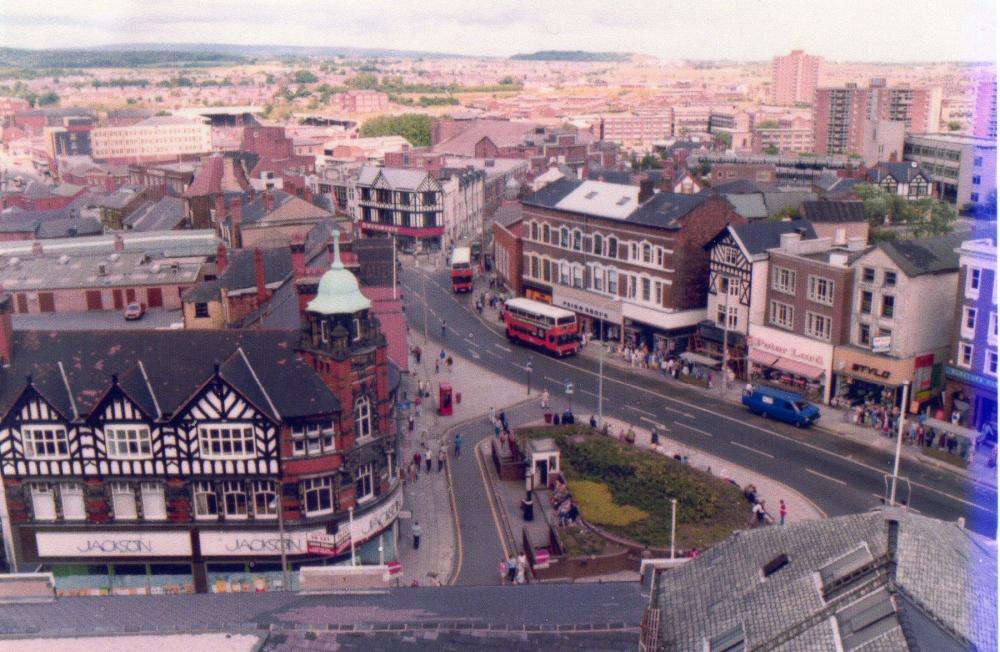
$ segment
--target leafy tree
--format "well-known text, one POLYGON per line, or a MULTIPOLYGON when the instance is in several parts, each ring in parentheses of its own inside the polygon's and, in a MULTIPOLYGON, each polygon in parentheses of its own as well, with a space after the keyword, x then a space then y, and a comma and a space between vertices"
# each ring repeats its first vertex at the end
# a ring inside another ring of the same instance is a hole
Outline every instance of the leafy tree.
POLYGON ((732 134, 728 132, 720 132, 715 135, 715 140, 722 145, 727 149, 731 147, 732 143, 732 134))
POLYGON ((956 217, 955 211, 946 203, 934 198, 929 197, 917 200, 908 200, 900 195, 888 192, 869 184, 860 184, 855 191, 864 204, 865 214, 873 228, 904 225, 909 226, 915 236, 921 237, 945 234, 950 232, 956 217))
POLYGON ((348 80, 346 84, 349 88, 361 90, 369 90, 377 88, 379 85, 378 78, 375 74, 362 73, 348 80))
POLYGON ((37 97, 37 106, 51 106, 59 103, 60 99, 59 95, 51 91, 43 93, 37 97))
POLYGON ((764 148, 763 153, 767 155, 779 155, 779 149, 773 144, 769 144, 764 148))
POLYGON ((758 129, 773 129, 779 126, 778 122, 773 120, 765 120, 756 124, 755 127, 758 129))
POLYGON ((265 77, 265 83, 269 85, 274 83, 275 82, 275 78, 273 74, 271 73, 267 73, 265 77))
POLYGON ((318 77, 309 70, 299 70, 294 73, 293 79, 295 83, 301 84, 318 83, 318 77))
POLYGON ((405 114, 397 116, 379 116, 368 120, 362 124, 360 131, 361 137, 371 137, 397 135, 404 137, 414 146, 429 146, 431 142, 431 133, 432 117, 425 114, 405 114))
POLYGON ((948 126, 949 131, 955 132, 960 130, 962 125, 959 121, 952 120, 947 123, 947 128, 948 126))

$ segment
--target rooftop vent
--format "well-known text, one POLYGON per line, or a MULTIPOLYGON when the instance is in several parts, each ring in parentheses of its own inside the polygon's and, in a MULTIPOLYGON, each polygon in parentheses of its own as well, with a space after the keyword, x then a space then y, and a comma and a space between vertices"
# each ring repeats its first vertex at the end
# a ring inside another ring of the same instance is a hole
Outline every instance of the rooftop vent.
POLYGON ((616 202, 616 205, 621 206, 623 206, 630 202, 630 198, 628 196, 624 196, 616 202))
POLYGON ((599 194, 595 191, 590 191, 592 192, 588 192, 585 196, 585 199, 594 199, 599 194))
POLYGON ((107 268, 106 264, 102 263, 98 265, 98 275, 101 276, 106 276, 107 274, 107 268))

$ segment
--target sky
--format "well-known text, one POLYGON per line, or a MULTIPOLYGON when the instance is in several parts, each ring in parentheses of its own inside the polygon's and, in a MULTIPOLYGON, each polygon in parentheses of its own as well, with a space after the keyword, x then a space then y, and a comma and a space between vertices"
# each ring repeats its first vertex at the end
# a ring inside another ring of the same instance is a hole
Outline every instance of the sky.
POLYGON ((0 46, 33 48, 82 47, 120 43, 219 43, 387 48, 501 57, 544 49, 638 52, 668 59, 764 60, 796 48, 834 60, 890 62, 915 61, 996 61, 997 44, 997 0, 397 0, 43 0, 0 0, 0 46))

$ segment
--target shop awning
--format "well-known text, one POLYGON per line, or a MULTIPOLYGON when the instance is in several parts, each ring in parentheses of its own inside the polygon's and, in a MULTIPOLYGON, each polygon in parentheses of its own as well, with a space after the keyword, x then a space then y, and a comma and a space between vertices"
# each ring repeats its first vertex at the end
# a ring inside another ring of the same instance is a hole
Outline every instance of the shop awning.
POLYGON ((754 363, 768 368, 773 367, 779 358, 776 356, 760 350, 755 349, 751 351, 749 357, 750 361, 754 363))
POLYGON ((690 363, 704 366, 715 369, 721 367, 721 362, 711 357, 696 353, 687 351, 680 354, 680 358, 690 363))
POLYGON ((786 358, 779 357, 772 366, 786 372, 813 380, 818 380, 822 378, 825 373, 823 369, 802 363, 786 358))

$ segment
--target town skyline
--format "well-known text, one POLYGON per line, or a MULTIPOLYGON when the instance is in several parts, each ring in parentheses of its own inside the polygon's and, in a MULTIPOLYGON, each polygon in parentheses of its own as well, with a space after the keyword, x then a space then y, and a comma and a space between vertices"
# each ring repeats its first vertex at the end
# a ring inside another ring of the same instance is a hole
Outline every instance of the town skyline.
POLYGON ((736 6, 723 2, 676 2, 665 8, 625 1, 620 12, 611 17, 598 2, 548 2, 538 6, 519 1, 495 7, 475 7, 442 0, 397 5, 392 16, 379 15, 361 3, 336 3, 336 12, 322 12, 329 6, 308 1, 257 4, 252 15, 243 15, 236 4, 224 1, 207 6, 185 1, 141 9, 126 2, 96 2, 86 15, 58 11, 61 0, 42 7, 26 2, 9 2, 0 11, 0 36, 8 47, 41 49, 137 47, 191 45, 233 45, 299 48, 361 48, 411 51, 474 57, 505 57, 538 50, 577 50, 642 54, 668 60, 765 61, 786 50, 803 49, 834 61, 901 63, 940 62, 996 62, 996 2, 970 0, 954 3, 892 1, 875 5, 853 2, 822 9, 823 21, 817 21, 818 3, 796 3, 780 0, 736 6), (212 20, 214 12, 231 15, 223 24, 212 20), (429 43, 447 43, 446 47, 428 47, 429 43))

